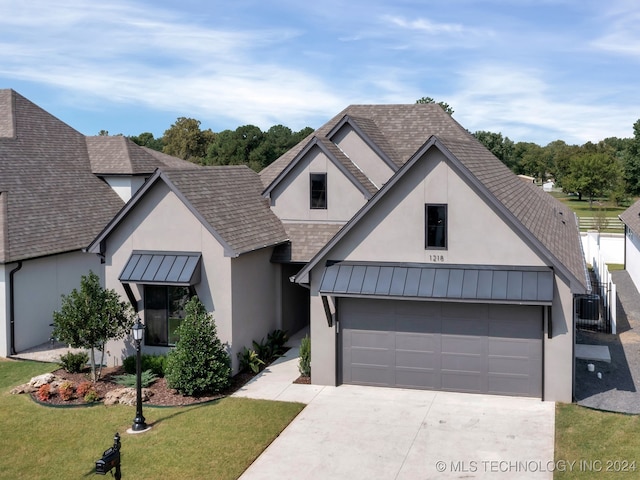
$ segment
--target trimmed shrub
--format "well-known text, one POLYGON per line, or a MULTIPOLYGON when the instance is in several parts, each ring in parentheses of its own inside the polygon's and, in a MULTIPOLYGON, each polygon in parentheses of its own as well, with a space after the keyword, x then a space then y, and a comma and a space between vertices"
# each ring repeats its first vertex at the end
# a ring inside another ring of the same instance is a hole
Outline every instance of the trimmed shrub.
POLYGON ((60 363, 63 369, 69 373, 79 373, 82 371, 89 360, 89 355, 85 352, 79 352, 77 353, 69 352, 66 354, 60 356, 60 363))
POLYGON ((51 390, 51 385, 49 384, 44 384, 39 387, 39 388, 36 395, 39 400, 45 402, 49 400, 53 394, 51 390))
POLYGON ((179 339, 174 349, 168 354, 165 374, 168 386, 183 394, 192 396, 207 393, 218 393, 230 384, 231 366, 230 357, 218 337, 215 322, 202 303, 194 296, 185 306, 186 315, 177 330, 179 339))
POLYGON ((79 397, 85 397, 86 394, 91 391, 95 389, 93 385, 90 381, 84 381, 77 386, 76 391, 79 397))
POLYGON ((95 389, 91 389, 84 395, 83 400, 86 403, 92 403, 98 401, 100 398, 98 393, 97 393, 95 389))
POLYGON ((58 392, 63 401, 70 401, 73 397, 74 391, 74 387, 73 383, 69 381, 64 381, 58 388, 58 392))
MULTIPOLYGON (((164 377, 167 358, 167 355, 145 354, 141 354, 141 363, 142 371, 150 370, 156 377, 164 377)), ((128 356, 124 359, 123 364, 126 373, 131 374, 136 374, 136 354, 128 356)))
POLYGON ((301 341, 299 361, 299 370, 301 375, 305 377, 309 377, 311 372, 311 346, 310 339, 307 334, 301 341))
MULTIPOLYGON (((137 374, 125 374, 123 375, 118 375, 114 376, 114 382, 120 385, 127 387, 133 388, 137 387, 137 374)), ((141 373, 141 387, 146 388, 148 387, 157 380, 157 376, 150 370, 146 370, 141 373)))

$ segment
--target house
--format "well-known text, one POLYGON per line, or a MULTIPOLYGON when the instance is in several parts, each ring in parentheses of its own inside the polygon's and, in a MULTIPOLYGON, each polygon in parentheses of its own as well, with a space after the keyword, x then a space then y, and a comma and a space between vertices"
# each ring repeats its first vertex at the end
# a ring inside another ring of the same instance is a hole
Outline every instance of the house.
MULTIPOLYGON (((98 254, 105 262, 105 284, 128 299, 145 321, 145 353, 165 353, 176 341, 176 328, 184 317, 184 304, 196 294, 215 319, 219 339, 228 346, 234 372, 238 371, 237 353, 280 326, 276 315, 278 298, 277 267, 270 261, 275 247, 287 241, 286 233, 281 223, 260 195, 262 187, 258 175, 246 166, 224 166, 185 170, 158 169, 88 247, 88 252, 98 254)), ((117 363, 132 351, 125 341, 108 343, 109 357, 106 361, 117 363)))
POLYGON ((574 297, 589 290, 575 214, 533 184, 521 181, 437 105, 350 106, 261 173, 265 189, 263 193, 282 222, 292 242, 277 251, 274 260, 282 263, 283 277, 298 268, 294 282, 309 289, 312 366, 312 383, 330 385, 345 383, 527 396, 571 402, 573 381, 574 297))
POLYGON ((629 274, 636 288, 640 291, 640 201, 637 201, 633 204, 619 216, 625 227, 624 260, 624 267, 629 274))
MULTIPOLYGON (((350 105, 257 175, 245 166, 199 167, 135 146, 124 138, 84 137, 10 90, 0 94, 0 224, 4 242, 0 242, 1 310, 7 318, 1 340, 7 352, 46 338, 55 300, 91 268, 133 305, 146 325, 144 352, 166 352, 176 342, 175 329, 183 317, 186 298, 196 293, 215 318, 220 339, 229 346, 234 372, 238 370, 237 353, 277 327, 292 332, 309 325, 312 345, 312 383, 324 385, 356 384, 525 396, 571 402, 573 388, 574 300, 589 290, 575 214, 537 186, 519 179, 438 105, 350 105)), ((109 363, 116 363, 133 350, 123 341, 108 343, 109 363)))
POLYGON ((103 269, 98 256, 81 253, 122 207, 125 201, 158 167, 177 166, 184 168, 198 168, 192 164, 140 147, 123 137, 86 137, 14 91, 5 89, 0 91, 0 356, 9 356, 46 342, 51 334, 52 312, 60 308, 61 295, 69 293, 91 269, 102 277, 103 269))

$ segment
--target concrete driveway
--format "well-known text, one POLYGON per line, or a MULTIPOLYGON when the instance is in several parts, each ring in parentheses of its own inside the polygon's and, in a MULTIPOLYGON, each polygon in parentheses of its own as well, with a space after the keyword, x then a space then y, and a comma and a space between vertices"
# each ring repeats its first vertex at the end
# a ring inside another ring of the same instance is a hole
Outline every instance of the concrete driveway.
POLYGON ((337 387, 328 387, 290 384, 297 377, 295 348, 288 357, 272 367, 236 395, 277 400, 302 401, 308 405, 240 478, 244 480, 273 479, 364 479, 499 478, 552 479, 554 447, 554 403, 534 399, 344 385, 337 387))

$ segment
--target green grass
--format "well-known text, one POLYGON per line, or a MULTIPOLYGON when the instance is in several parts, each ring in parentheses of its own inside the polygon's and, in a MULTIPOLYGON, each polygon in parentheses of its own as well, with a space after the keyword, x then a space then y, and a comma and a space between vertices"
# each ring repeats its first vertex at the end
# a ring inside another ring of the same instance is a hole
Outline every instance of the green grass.
POLYGON ((615 271, 619 271, 624 270, 624 264, 620 264, 608 263, 607 265, 608 269, 610 272, 615 271))
POLYGON ((578 479, 630 479, 640 478, 640 417, 592 410, 572 404, 557 404, 556 409, 555 444, 555 455, 556 465, 567 465, 564 472, 556 470, 553 477, 557 480, 578 479), (571 462, 575 462, 571 468, 571 462))
POLYGON ((95 462, 112 443, 115 432, 121 435, 122 470, 123 478, 150 479, 168 478, 175 479, 236 479, 291 421, 304 408, 304 404, 235 398, 227 398, 213 403, 188 407, 160 408, 145 407, 143 411, 147 423, 154 425, 150 431, 139 435, 130 435, 126 433, 135 415, 135 407, 98 405, 80 408, 52 408, 37 404, 26 395, 10 395, 9 391, 12 387, 27 381, 33 376, 53 370, 50 364, 0 360, 0 446, 1 458, 0 479, 80 478, 93 476, 95 462))
POLYGON ((595 199, 592 206, 591 206, 588 198, 584 197, 582 200, 578 200, 578 197, 574 195, 568 195, 564 193, 555 192, 551 192, 551 195, 567 205, 570 208, 580 217, 593 217, 599 214, 601 214, 608 218, 617 218, 617 216, 626 210, 628 206, 618 206, 613 204, 607 200, 595 199))

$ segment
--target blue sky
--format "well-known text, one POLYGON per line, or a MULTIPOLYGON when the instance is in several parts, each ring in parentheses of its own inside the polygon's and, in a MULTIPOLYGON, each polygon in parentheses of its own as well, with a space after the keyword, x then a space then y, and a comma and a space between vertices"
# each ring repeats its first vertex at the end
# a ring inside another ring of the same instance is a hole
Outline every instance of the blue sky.
POLYGON ((0 88, 12 88, 86 135, 95 135, 102 129, 131 136, 148 131, 159 137, 180 116, 196 118, 215 132, 251 123, 265 129, 279 123, 296 130, 308 126, 316 128, 351 103, 411 103, 425 95, 451 104, 455 117, 466 129, 499 132, 515 141, 530 141, 544 145, 559 138, 575 145, 612 136, 631 137, 633 123, 640 118, 640 3, 635 0, 422 0, 315 0, 223 0, 138 0, 98 2, 91 0, 0 0, 0 88))

